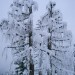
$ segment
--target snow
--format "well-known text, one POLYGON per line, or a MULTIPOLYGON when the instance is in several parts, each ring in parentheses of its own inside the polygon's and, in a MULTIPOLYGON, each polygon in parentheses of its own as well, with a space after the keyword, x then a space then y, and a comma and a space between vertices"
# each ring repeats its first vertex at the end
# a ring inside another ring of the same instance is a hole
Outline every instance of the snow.
MULTIPOLYGON (((11 44, 10 48, 12 48, 13 61, 15 62, 13 64, 14 68, 14 72, 15 70, 20 71, 18 72, 20 75, 20 72, 23 73, 23 75, 29 75, 28 73, 32 70, 33 73, 32 67, 30 70, 30 64, 33 64, 34 66, 34 73, 35 75, 39 75, 39 72, 42 72, 43 75, 48 75, 46 74, 50 73, 54 75, 63 75, 68 74, 72 75, 73 74, 72 69, 73 71, 73 64, 72 55, 73 54, 69 55, 71 51, 72 34, 71 32, 67 30, 67 25, 62 19, 62 14, 58 11, 54 9, 55 5, 56 5, 55 2, 50 2, 47 7, 47 11, 48 10, 44 16, 39 21, 38 28, 34 29, 33 28, 33 14, 32 16, 33 11, 37 9, 38 7, 37 3, 32 0, 14 0, 12 8, 10 14, 9 12, 8 20, 5 20, 1 21, 0 25, 2 30, 5 31, 5 30, 8 32, 3 32, 7 35, 8 34, 11 39, 11 44), (24 68, 26 69, 22 70, 24 66, 24 68), (57 72, 57 73, 55 72, 56 70, 57 72), (33 45, 30 45, 31 44, 33 45)), ((11 69, 12 71, 13 69, 13 68, 11 69)))

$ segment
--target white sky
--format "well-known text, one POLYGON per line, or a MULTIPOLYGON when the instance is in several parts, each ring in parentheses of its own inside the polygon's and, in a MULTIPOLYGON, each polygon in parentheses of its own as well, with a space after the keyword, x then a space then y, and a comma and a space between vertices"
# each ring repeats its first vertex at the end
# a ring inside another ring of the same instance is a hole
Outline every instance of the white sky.
MULTIPOLYGON (((68 28, 67 29, 72 31, 73 36, 73 40, 75 43, 75 0, 52 0, 55 1, 57 5, 56 4, 56 9, 59 9, 63 15, 63 19, 66 23, 67 21, 67 26, 68 28)), ((50 0, 34 0, 37 1, 39 7, 38 11, 34 12, 34 26, 36 24, 38 19, 40 19, 40 16, 44 15, 44 14, 46 11, 46 6, 50 0)), ((13 0, 0 0, 0 20, 4 18, 7 18, 10 4, 11 4, 13 0)), ((2 46, 6 44, 2 44, 8 41, 3 42, 5 41, 1 41, 3 40, 5 39, 2 39, 2 35, 0 33, 0 42, 1 42, 0 45, 0 50, 1 48, 0 54, 2 53, 3 48, 1 47, 5 47, 4 46, 2 46)), ((0 56, 0 61, 5 61, 6 64, 3 66, 7 67, 6 66, 8 67, 8 60, 6 63, 6 60, 2 58, 1 59, 1 54, 0 56)), ((0 64, 3 65, 1 64, 5 64, 1 62, 0 64)), ((9 56, 10 58, 10 55, 9 56)))
MULTIPOLYGON (((63 20, 67 22, 68 28, 68 29, 72 31, 73 37, 74 38, 75 38, 75 33, 74 34, 75 28, 75 14, 74 16, 75 12, 75 9, 74 11, 75 7, 75 0, 52 0, 55 1, 57 5, 56 4, 56 9, 58 9, 62 12, 63 16, 63 20)), ((37 1, 39 8, 39 10, 34 13, 34 20, 35 20, 34 24, 36 24, 37 20, 40 19, 40 16, 44 15, 45 11, 46 13, 46 6, 50 0, 34 0, 37 1)), ((0 0, 0 20, 7 17, 8 15, 9 8, 11 3, 12 3, 13 0, 0 0)), ((74 40, 73 38, 74 41, 75 43, 75 39, 74 40)))

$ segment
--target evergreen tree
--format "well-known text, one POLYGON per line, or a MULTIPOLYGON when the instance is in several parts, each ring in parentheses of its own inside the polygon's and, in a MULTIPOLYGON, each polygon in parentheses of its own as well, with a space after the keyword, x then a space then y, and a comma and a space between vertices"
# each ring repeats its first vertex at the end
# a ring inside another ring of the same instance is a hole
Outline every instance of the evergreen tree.
POLYGON ((68 65, 67 62, 68 58, 67 60, 67 53, 69 50, 71 46, 71 40, 72 36, 71 32, 67 30, 67 26, 65 22, 62 21, 62 15, 59 10, 55 10, 54 8, 56 4, 55 2, 50 2, 47 7, 47 11, 48 10, 46 14, 41 18, 42 19, 38 21, 39 23, 38 22, 38 27, 36 28, 36 32, 35 31, 36 35, 35 37, 38 36, 36 40, 33 42, 36 42, 36 47, 37 53, 38 53, 36 58, 40 58, 40 60, 38 59, 36 60, 40 62, 41 59, 41 66, 40 63, 35 64, 38 65, 40 65, 40 68, 38 68, 41 72, 42 74, 40 75, 56 75, 54 74, 61 75, 65 75, 65 74, 67 70, 65 70, 68 65), (66 63, 65 61, 66 59, 66 63), (38 33, 37 32, 36 34, 37 31, 38 33))
POLYGON ((33 70, 32 65, 33 67, 33 65, 32 61, 31 63, 32 59, 31 57, 30 59, 31 55, 31 50, 33 50, 29 47, 32 47, 33 43, 31 42, 33 42, 32 38, 33 30, 33 17, 32 15, 33 11, 37 9, 37 5, 36 2, 35 2, 32 0, 14 0, 13 3, 12 5, 11 3, 11 8, 12 8, 8 15, 8 20, 4 20, 0 23, 1 29, 5 31, 6 28, 6 32, 3 33, 6 33, 11 39, 11 46, 7 48, 12 48, 12 50, 14 61, 15 66, 16 64, 15 69, 15 75, 25 75, 23 74, 28 75, 34 75, 30 73, 33 73, 29 71, 33 70))

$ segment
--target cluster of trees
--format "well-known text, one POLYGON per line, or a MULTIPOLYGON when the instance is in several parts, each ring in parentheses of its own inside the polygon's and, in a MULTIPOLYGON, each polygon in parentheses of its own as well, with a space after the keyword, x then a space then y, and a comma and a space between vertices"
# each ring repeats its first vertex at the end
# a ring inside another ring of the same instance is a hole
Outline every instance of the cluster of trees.
POLYGON ((67 25, 62 19, 62 15, 59 10, 55 10, 56 3, 50 1, 46 8, 47 8, 47 11, 40 20, 38 20, 37 28, 33 29, 33 11, 36 10, 37 10, 37 3, 32 0, 14 0, 13 3, 12 5, 11 3, 11 10, 8 15, 8 19, 6 20, 2 20, 0 23, 0 29, 11 41, 11 42, 10 46, 6 47, 12 49, 13 61, 13 69, 11 68, 10 74, 13 75, 73 75, 74 73, 75 72, 70 72, 71 70, 73 71, 73 65, 70 65, 74 63, 72 62, 69 61, 72 59, 70 56, 67 55, 70 53, 71 47, 72 38, 72 34, 71 32, 67 30, 67 25))

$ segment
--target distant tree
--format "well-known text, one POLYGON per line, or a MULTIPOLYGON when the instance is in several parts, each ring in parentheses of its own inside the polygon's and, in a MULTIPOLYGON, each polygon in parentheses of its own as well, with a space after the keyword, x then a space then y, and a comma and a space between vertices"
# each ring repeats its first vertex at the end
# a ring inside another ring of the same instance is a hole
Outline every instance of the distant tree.
POLYGON ((73 52, 73 69, 74 71, 73 70, 74 74, 72 75, 75 75, 75 45, 74 43, 73 52))

